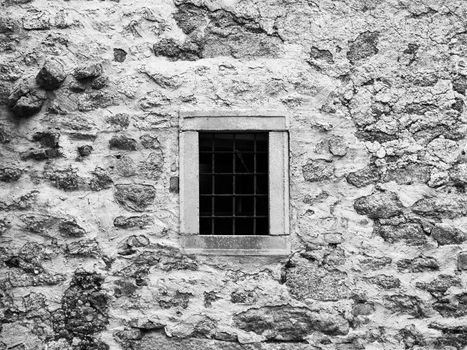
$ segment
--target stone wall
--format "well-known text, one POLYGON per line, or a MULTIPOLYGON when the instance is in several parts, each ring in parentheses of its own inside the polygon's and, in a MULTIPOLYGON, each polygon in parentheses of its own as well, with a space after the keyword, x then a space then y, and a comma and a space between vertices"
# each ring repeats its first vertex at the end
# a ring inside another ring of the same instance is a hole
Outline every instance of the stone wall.
POLYGON ((102 1, 0 0, 0 349, 95 349, 294 350, 317 349, 463 349, 467 344, 467 198, 466 113, 467 65, 467 3, 463 0, 220 0, 102 1), (280 110, 290 118, 291 255, 286 258, 242 258, 185 256, 179 244, 178 143, 179 110, 238 110, 244 108, 280 110))

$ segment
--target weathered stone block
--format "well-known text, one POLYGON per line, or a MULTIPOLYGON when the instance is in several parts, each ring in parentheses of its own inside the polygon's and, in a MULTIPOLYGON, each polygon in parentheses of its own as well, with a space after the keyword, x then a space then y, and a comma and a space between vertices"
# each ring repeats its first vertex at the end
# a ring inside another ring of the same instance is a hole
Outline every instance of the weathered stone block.
POLYGON ((329 270, 323 267, 319 267, 316 263, 308 261, 302 258, 296 258, 290 263, 291 267, 286 268, 284 276, 285 283, 294 297, 303 300, 308 298, 327 301, 343 299, 350 297, 350 290, 349 286, 350 282, 347 278, 347 274, 336 270, 329 270))
POLYGON ((166 39, 162 39, 157 42, 153 45, 153 51, 156 56, 164 56, 169 58, 173 60, 189 60, 191 61, 199 59, 201 54, 200 52, 201 50, 198 44, 189 40, 182 43, 178 42, 173 39, 168 38, 166 39))
MULTIPOLYGON (((130 123, 130 117, 128 114, 124 113, 116 113, 116 114, 109 116, 106 120, 110 125, 123 129, 129 128, 128 127, 130 123)), ((144 148, 143 140, 142 142, 143 146, 144 148)), ((146 136, 150 137, 149 135, 146 136)))
POLYGON ((349 173, 346 177, 347 182, 354 186, 359 188, 364 187, 368 185, 373 184, 378 182, 380 178, 380 174, 378 168, 371 165, 355 172, 349 173))
POLYGON ((337 136, 333 136, 335 137, 331 137, 328 141, 329 149, 330 153, 334 155, 335 156, 342 157, 346 155, 348 150, 348 148, 343 137, 337 136))
POLYGON ((75 273, 68 289, 64 292, 61 303, 61 307, 56 313, 56 322, 53 324, 55 332, 60 335, 60 338, 64 338, 70 341, 73 339, 74 343, 83 343, 81 349, 104 349, 101 347, 96 347, 96 341, 92 338, 93 334, 104 330, 108 322, 108 297, 102 289, 104 278, 98 274, 78 270, 75 273))
POLYGON ((113 181, 111 177, 107 172, 107 171, 99 167, 97 167, 92 173, 93 177, 90 181, 90 189, 94 191, 100 191, 106 189, 111 188, 113 184, 113 181))
POLYGON ((261 335, 270 341, 274 340, 279 341, 302 341, 310 332, 315 331, 330 335, 346 335, 349 331, 349 324, 342 316, 323 313, 312 312, 306 308, 294 307, 285 305, 281 306, 262 307, 255 309, 250 309, 235 315, 234 320, 235 326, 243 330, 261 335))
POLYGON ((8 219, 4 218, 0 218, 0 236, 7 232, 11 227, 11 223, 8 219))
POLYGON ((462 271, 467 270, 467 252, 466 251, 459 253, 459 254, 457 258, 457 263, 458 269, 462 271))
POLYGON ((442 298, 438 299, 438 301, 433 304, 433 308, 437 311, 444 317, 456 317, 454 318, 461 317, 467 315, 467 293, 461 293, 453 296, 449 296, 442 298))
POLYGON ((429 282, 417 282, 416 285, 417 288, 425 290, 438 297, 445 293, 449 288, 454 286, 458 287, 462 286, 461 281, 458 277, 442 274, 436 278, 429 282))
POLYGON ((404 242, 407 244, 416 246, 425 244, 427 241, 427 237, 419 223, 404 223, 404 224, 394 225, 375 225, 374 230, 375 233, 380 236, 386 241, 390 243, 404 242))
POLYGON ((154 187, 150 185, 140 184, 119 184, 115 186, 115 191, 114 195, 117 202, 121 205, 127 210, 140 212, 146 210, 154 201, 156 196, 156 192, 154 187))
POLYGON ((381 274, 383 275, 378 275, 367 278, 368 281, 379 286, 384 289, 390 289, 399 288, 400 286, 400 280, 397 278, 393 276, 385 275, 381 274))
POLYGON ((182 339, 174 337, 170 338, 162 334, 155 332, 149 332, 138 342, 124 343, 129 344, 124 347, 125 350, 135 349, 144 350, 158 349, 171 350, 221 350, 314 350, 311 345, 300 342, 287 342, 286 344, 276 343, 265 343, 243 344, 236 342, 234 337, 222 337, 215 335, 221 340, 206 339, 205 337, 195 338, 188 338, 182 339))
POLYGON ((95 239, 85 239, 77 241, 67 244, 65 249, 65 253, 70 256, 93 257, 97 257, 101 255, 101 250, 98 243, 95 239))
POLYGON ((29 79, 23 79, 18 82, 15 86, 13 90, 8 98, 8 104, 11 110, 16 116, 21 117, 29 117, 39 112, 47 97, 45 91, 41 90, 29 79))
POLYGON ((2 167, 4 168, 0 168, 0 181, 5 182, 13 182, 19 180, 23 172, 22 169, 10 167, 2 167))
POLYGON ((89 156, 92 152, 93 148, 91 145, 82 145, 84 146, 79 146, 77 149, 78 153, 81 157, 85 157, 89 156))
POLYGON ((41 161, 51 159, 58 158, 62 156, 61 152, 57 149, 52 148, 49 148, 45 149, 31 149, 20 154, 21 160, 25 161, 26 160, 32 160, 41 161))
POLYGON ((426 317, 426 307, 423 303, 421 299, 415 296, 408 295, 402 294, 395 294, 384 297, 385 305, 392 313, 405 313, 413 316, 419 318, 426 317))
POLYGON ((332 162, 324 160, 310 160, 302 167, 302 171, 304 179, 311 182, 317 181, 321 181, 326 180, 332 177, 334 173, 334 166, 332 162))
POLYGON ((116 217, 113 222, 114 226, 120 228, 125 229, 138 228, 142 229, 152 225, 154 224, 154 220, 151 216, 144 214, 146 215, 137 216, 133 216, 129 217, 121 216, 116 217))
POLYGON ((77 224, 75 220, 64 220, 59 223, 59 231, 63 236, 75 238, 85 236, 86 232, 81 226, 77 224))
POLYGON ((366 257, 360 260, 360 264, 366 269, 367 268, 373 270, 378 270, 386 267, 392 263, 392 259, 388 257, 384 256, 382 257, 378 257, 366 256, 366 257))
POLYGON ((91 64, 83 66, 76 68, 73 74, 73 75, 77 80, 81 80, 94 79, 100 76, 103 72, 103 68, 101 64, 95 63, 97 64, 91 64))
POLYGON ((431 236, 437 241, 439 245, 460 244, 466 240, 466 233, 448 224, 436 224, 434 228, 433 228, 431 232, 431 236))
POLYGON ((467 185, 467 163, 460 163, 453 166, 453 167, 449 172, 450 177, 453 182, 460 185, 467 185))
POLYGON ((120 63, 125 61, 127 54, 128 53, 124 50, 119 48, 115 48, 113 49, 114 55, 114 61, 119 62, 121 62, 120 63))
POLYGON ((44 172, 45 176, 49 179, 53 186, 63 190, 68 191, 78 190, 80 185, 84 181, 78 175, 76 169, 70 168, 65 169, 49 169, 44 172))
POLYGON ((396 194, 392 192, 382 192, 378 191, 368 196, 361 197, 355 200, 354 205, 355 210, 361 215, 365 215, 373 219, 385 218, 389 218, 401 214, 403 206, 396 194))
POLYGON ((157 150, 161 148, 161 145, 157 137, 147 134, 145 134, 140 137, 140 141, 142 146, 147 149, 152 149, 157 150))
POLYGON ((37 84, 46 90, 54 90, 60 87, 66 76, 64 65, 61 61, 52 57, 47 59, 43 66, 39 72, 36 77, 37 84))
POLYGON ((115 149, 131 151, 135 151, 137 143, 136 140, 123 135, 117 135, 112 137, 109 141, 109 145, 111 149, 115 149))
POLYGON ((362 60, 372 56, 378 53, 377 43, 378 45, 379 32, 371 32, 367 31, 358 35, 354 41, 350 42, 349 49, 347 53, 347 57, 349 61, 353 64, 355 64, 362 60))
POLYGON ((440 269, 440 265, 436 259, 432 257, 420 256, 413 259, 403 259, 397 262, 397 267, 399 271, 404 272, 413 272, 411 273, 423 272, 436 271, 440 269))

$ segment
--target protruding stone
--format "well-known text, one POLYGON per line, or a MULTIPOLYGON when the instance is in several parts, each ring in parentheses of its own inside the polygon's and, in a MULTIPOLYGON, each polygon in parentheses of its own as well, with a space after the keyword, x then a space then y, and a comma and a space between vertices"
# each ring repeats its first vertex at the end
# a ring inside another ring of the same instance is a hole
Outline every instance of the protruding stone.
POLYGON ((53 148, 57 148, 59 147, 59 143, 60 135, 58 132, 48 131, 42 131, 44 132, 39 132, 35 133, 32 138, 34 142, 38 142, 44 147, 53 148))
POLYGON ((319 61, 323 61, 329 64, 333 64, 334 62, 332 53, 328 50, 319 49, 319 48, 313 46, 310 50, 310 59, 314 61, 317 60, 319 61))
POLYGON ((102 344, 98 346, 92 336, 93 334, 104 330, 108 322, 108 304, 109 298, 102 289, 104 279, 100 274, 78 270, 75 273, 69 287, 64 293, 62 299, 61 308, 57 311, 58 321, 53 324, 55 332, 65 338, 72 339, 74 343, 82 345, 81 349, 106 349, 102 344))
POLYGON ((442 274, 436 278, 429 282, 417 282, 416 285, 417 288, 425 290, 438 297, 445 293, 450 287, 458 287, 462 286, 461 281, 458 277, 442 274))
POLYGON ((113 126, 120 129, 127 129, 130 123, 130 116, 126 113, 117 113, 115 114, 110 116, 106 119, 107 123, 108 123, 113 126))
POLYGON ((353 64, 355 64, 362 60, 372 56, 378 53, 377 45, 379 36, 379 32, 371 32, 367 31, 358 35, 354 41, 350 43, 349 48, 347 55, 348 60, 353 64))
POLYGON ((176 308, 180 308, 185 309, 189 306, 190 299, 194 296, 190 293, 181 292, 177 290, 173 293, 161 293, 158 298, 158 303, 161 308, 165 309, 176 308))
POLYGON ((413 259, 403 259, 397 262, 397 267, 399 271, 404 272, 412 272, 412 273, 436 271, 440 269, 440 265, 436 259, 432 257, 420 256, 413 259))
POLYGON ((459 270, 463 271, 467 270, 467 251, 460 252, 457 258, 457 266, 459 270))
POLYGON ((380 236, 386 241, 390 243, 396 243, 401 241, 407 244, 416 246, 425 244, 427 242, 427 238, 422 228, 419 224, 415 223, 406 223, 398 225, 375 225, 374 232, 380 236))
POLYGON ((125 229, 138 228, 142 229, 152 225, 154 224, 154 220, 151 216, 144 214, 146 215, 128 217, 120 216, 116 217, 113 222, 114 226, 120 228, 125 229))
POLYGON ((103 72, 103 68, 101 64, 97 63, 93 64, 92 64, 76 68, 73 74, 76 79, 79 80, 88 80, 94 79, 100 76, 103 72))
POLYGON ((66 245, 65 251, 67 255, 73 256, 90 257, 96 257, 100 255, 101 251, 98 242, 94 239, 85 239, 73 242, 66 245))
POLYGON ((85 157, 89 156, 92 152, 93 148, 91 145, 82 145, 84 146, 79 146, 77 149, 78 153, 81 157, 85 157))
POLYGON ((91 190, 95 191, 99 191, 110 188, 112 186, 113 182, 112 178, 111 177, 106 170, 99 167, 96 167, 96 168, 92 173, 93 176, 90 182, 90 186, 91 190))
POLYGON ((21 160, 34 160, 39 161, 51 159, 58 158, 62 156, 61 152, 57 149, 51 148, 42 149, 44 148, 40 148, 38 149, 31 149, 27 151, 23 152, 20 153, 20 156, 21 160))
POLYGON ((162 151, 160 149, 150 153, 146 159, 140 163, 140 173, 149 179, 158 179, 162 173, 164 162, 162 151))
POLYGON ((126 209, 132 211, 140 212, 146 210, 154 201, 156 194, 155 188, 151 185, 139 184, 120 184, 115 186, 115 197, 116 201, 126 209))
POLYGON ((378 270, 384 268, 391 264, 392 260, 391 258, 385 256, 379 257, 365 256, 365 258, 361 260, 360 259, 360 263, 365 269, 378 270))
POLYGON ((0 236, 7 232, 11 227, 11 222, 6 218, 0 218, 0 236))
POLYGON ((104 88, 108 86, 109 84, 109 78, 106 76, 102 76, 102 75, 94 79, 93 80, 91 84, 91 88, 95 90, 99 90, 104 88))
POLYGON ((121 62, 120 63, 125 61, 127 54, 128 53, 124 50, 119 48, 115 48, 113 49, 114 57, 114 61, 119 62, 121 62))
POLYGON ((258 297, 257 293, 253 290, 249 290, 237 289, 231 293, 230 300, 232 303, 237 304, 243 304, 247 305, 255 303, 258 299, 258 297))
POLYGON ((385 301, 385 305, 391 312, 396 313, 403 313, 411 315, 418 318, 426 317, 426 308, 422 300, 418 297, 409 295, 401 294, 395 294, 395 295, 384 296, 385 301))
POLYGON ((48 178, 55 187, 68 191, 78 190, 81 180, 77 173, 77 170, 73 168, 69 168, 65 169, 50 169, 45 172, 46 177, 48 178))
POLYGON ((36 77, 36 81, 40 86, 46 90, 54 90, 60 87, 66 76, 64 65, 61 61, 52 57, 47 59, 43 66, 39 72, 36 77))
POLYGON ((467 185, 467 162, 465 163, 460 163, 455 165, 449 172, 450 177, 452 181, 456 184, 465 185, 467 185))
POLYGON ((19 81, 8 98, 8 104, 11 110, 16 116, 21 117, 29 117, 39 112, 46 99, 46 94, 44 90, 40 90, 36 85, 35 82, 30 79, 24 79, 19 81))
POLYGON ((332 177, 334 173, 334 167, 333 163, 325 160, 317 159, 319 160, 310 160, 302 167, 302 171, 304 179, 311 182, 317 181, 321 181, 326 180, 332 177))
POLYGON ((329 150, 334 156, 342 157, 346 155, 348 150, 348 148, 343 137, 337 136, 333 136, 335 137, 332 137, 328 140, 329 150))
POLYGON ((437 311, 444 317, 462 317, 467 315, 467 293, 466 292, 453 295, 448 295, 444 297, 439 298, 438 301, 433 304, 433 308, 437 311))
POLYGON ((403 206, 401 202, 395 193, 391 192, 382 192, 378 191, 370 195, 358 198, 354 203, 354 207, 357 212, 362 215, 365 215, 373 219, 388 218, 401 214, 403 206))
POLYGON ((135 151, 136 149, 136 144, 137 146, 136 140, 128 137, 124 135, 115 135, 110 139, 109 144, 109 145, 111 149, 115 149, 131 151, 135 151))
POLYGON ((368 281, 379 286, 384 289, 390 289, 399 288, 400 286, 400 281, 397 277, 382 274, 380 275, 373 276, 368 278, 368 281))
POLYGON ((431 232, 431 236, 437 241, 439 245, 460 244, 464 242, 467 238, 465 233, 458 229, 448 224, 444 224, 436 224, 434 228, 433 228, 431 232))
POLYGON ((14 182, 18 180, 21 176, 23 172, 22 170, 18 168, 8 167, 3 167, 1 168, 0 169, 0 181, 5 182, 14 182))
POLYGON ((161 145, 157 137, 149 135, 150 134, 145 134, 140 137, 141 144, 144 148, 149 149, 153 149, 157 150, 161 148, 161 145))
POLYGON ((259 308, 246 310, 234 316, 234 323, 238 328, 248 332, 253 332, 263 336, 270 341, 303 341, 307 335, 314 331, 330 335, 346 335, 349 331, 349 324, 342 316, 325 313, 310 312, 307 308, 286 306, 268 306, 259 308))
POLYGON ((295 257, 289 264, 291 266, 285 270, 284 276, 285 282, 291 294, 298 299, 303 300, 308 298, 325 301, 336 301, 340 299, 349 297, 350 293, 349 283, 346 273, 335 270, 329 271, 319 266, 315 263, 302 258, 295 257))
POLYGON ((181 43, 174 40, 170 38, 165 38, 160 40, 153 45, 153 49, 155 56, 164 56, 172 60, 187 60, 191 61, 199 59, 201 54, 201 50, 198 44, 189 40, 185 41, 181 43))
POLYGON ((462 74, 457 74, 452 81, 453 89, 460 94, 466 95, 467 85, 467 76, 462 74))
POLYGON ((435 197, 422 198, 413 205, 412 210, 419 215, 436 217, 437 218, 454 218, 467 215, 467 196, 463 194, 452 193, 448 194, 441 193, 435 197))
POLYGON ((85 236, 86 232, 81 226, 76 223, 76 220, 72 219, 73 220, 65 220, 59 223, 59 231, 62 235, 66 237, 75 238, 85 236))

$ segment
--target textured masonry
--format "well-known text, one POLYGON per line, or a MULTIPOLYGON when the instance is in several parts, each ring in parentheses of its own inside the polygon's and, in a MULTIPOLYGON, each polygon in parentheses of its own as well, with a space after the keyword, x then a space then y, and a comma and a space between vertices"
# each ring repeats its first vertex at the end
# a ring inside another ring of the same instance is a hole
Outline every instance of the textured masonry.
POLYGON ((262 350, 463 349, 467 346, 467 140, 466 92, 467 88, 467 4, 465 0, 315 0, 269 1, 235 0, 90 1, 0 0, 0 349, 99 350, 191 349, 262 350), (244 110, 278 111, 289 119, 290 255, 234 257, 185 254, 180 237, 180 114, 214 109, 231 115, 244 110))

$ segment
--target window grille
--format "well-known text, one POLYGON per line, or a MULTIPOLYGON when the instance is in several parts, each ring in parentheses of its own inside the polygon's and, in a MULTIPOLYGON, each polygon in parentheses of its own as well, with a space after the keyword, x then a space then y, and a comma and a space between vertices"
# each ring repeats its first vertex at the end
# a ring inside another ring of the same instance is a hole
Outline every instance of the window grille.
POLYGON ((199 175, 200 235, 269 235, 268 160, 268 132, 253 132, 243 133, 221 132, 212 133, 206 132, 199 132, 199 175))

